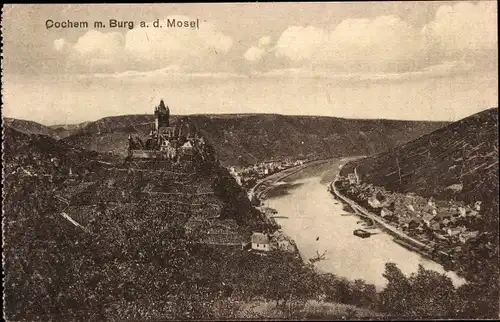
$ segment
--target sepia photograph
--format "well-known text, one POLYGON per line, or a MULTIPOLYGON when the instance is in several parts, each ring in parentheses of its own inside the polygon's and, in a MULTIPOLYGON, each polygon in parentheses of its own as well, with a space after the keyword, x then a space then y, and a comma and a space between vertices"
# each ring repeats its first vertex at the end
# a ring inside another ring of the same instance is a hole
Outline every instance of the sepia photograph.
POLYGON ((3 320, 11 322, 235 320, 419 320, 500 319, 499 270, 498 37, 496 1, 478 1, 374 1, 135 4, 5 4, 2 8, 1 106, 2 118, 2 216, 3 320))

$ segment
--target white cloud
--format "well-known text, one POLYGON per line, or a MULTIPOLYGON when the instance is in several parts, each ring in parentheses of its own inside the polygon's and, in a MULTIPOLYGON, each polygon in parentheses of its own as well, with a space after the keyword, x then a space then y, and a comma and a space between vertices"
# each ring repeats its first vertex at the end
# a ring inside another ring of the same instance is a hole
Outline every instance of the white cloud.
POLYGON ((96 78, 107 79, 113 79, 121 81, 160 81, 162 82, 166 80, 188 78, 215 78, 219 79, 238 78, 242 78, 247 77, 247 75, 225 72, 185 72, 179 65, 172 65, 167 67, 154 70, 144 71, 129 70, 124 72, 104 73, 90 73, 92 74, 85 73, 76 75, 77 78, 82 79, 96 78))
MULTIPOLYGON (((68 58, 74 66, 79 64, 85 67, 97 66, 104 70, 124 71, 133 68, 139 68, 143 70, 152 70, 175 64, 181 65, 187 69, 213 69, 217 67, 216 61, 226 54, 233 45, 232 39, 217 30, 215 26, 208 22, 200 22, 200 29, 182 28, 167 28, 167 19, 192 20, 185 16, 170 16, 159 22, 165 27, 161 28, 143 28, 137 27, 124 33, 117 32, 105 33, 95 30, 89 31, 78 39, 75 44, 69 44, 65 39, 59 39, 54 42, 55 49, 60 51, 66 44, 72 49, 68 58)), ((150 27, 154 22, 149 22, 150 27)))
POLYGON ((314 69, 325 69, 341 73, 370 73, 374 74, 405 73, 424 70, 427 66, 438 65, 448 61, 457 61, 466 60, 470 67, 491 54, 497 48, 496 3, 490 2, 482 2, 477 4, 459 3, 452 6, 444 5, 439 8, 433 21, 422 28, 418 28, 395 16, 381 16, 371 19, 346 19, 336 26, 329 28, 320 28, 312 26, 291 26, 282 33, 273 49, 276 57, 286 59, 292 68, 303 66, 314 69))
MULTIPOLYGON (((429 74, 428 68, 440 68, 442 73, 459 73, 463 68, 447 68, 447 62, 460 62, 459 66, 467 66, 468 71, 484 66, 491 70, 492 56, 496 62, 497 35, 495 2, 481 2, 477 4, 463 3, 441 6, 432 21, 421 28, 410 24, 398 17, 390 15, 366 19, 346 19, 328 28, 312 26, 291 26, 285 29, 273 45, 270 35, 262 37, 241 56, 237 57, 254 63, 250 69, 267 70, 274 68, 307 68, 317 75, 325 74, 348 75, 380 75, 384 78, 397 74, 412 75, 416 73, 429 74)), ((236 70, 234 57, 230 57, 233 40, 208 22, 200 21, 200 29, 180 28, 139 28, 118 32, 106 33, 95 30, 88 31, 73 44, 62 38, 53 41, 53 48, 68 59, 67 66, 78 72, 83 71, 98 73, 114 73, 133 69, 138 71, 157 70, 174 65, 181 66, 182 72, 193 74, 198 72, 214 74, 236 70)), ((191 20, 185 16, 169 16, 159 22, 165 26, 168 19, 191 20)))
POLYGON ((269 36, 264 36, 259 39, 258 44, 257 46, 253 46, 249 47, 243 56, 246 60, 253 62, 259 61, 260 60, 269 52, 269 48, 268 47, 271 42, 271 37, 269 36))
POLYGON ((472 55, 483 51, 494 50, 497 48, 497 6, 495 1, 484 1, 475 5, 467 2, 453 5, 443 5, 437 11, 435 20, 423 28, 422 33, 427 39, 431 39, 438 50, 447 56, 464 55, 472 55))
MULTIPOLYGON (((148 61, 156 65, 160 62, 163 64, 170 64, 182 61, 186 63, 195 62, 201 63, 217 56, 226 54, 233 45, 231 38, 216 30, 215 26, 207 22, 202 22, 199 30, 176 28, 135 29, 126 33, 126 43, 125 50, 137 59, 144 61, 148 61)), ((189 20, 189 17, 181 16, 170 16, 159 22, 166 27, 167 19, 189 20)))
POLYGON ((264 36, 259 39, 258 46, 259 47, 261 48, 262 47, 268 46, 271 42, 271 37, 269 36, 264 36))
POLYGON ((323 29, 310 26, 307 27, 295 26, 290 27, 282 33, 275 46, 275 52, 278 57, 286 57, 294 61, 306 59, 311 59, 313 55, 324 43, 326 37, 326 33, 323 29))
POLYGON ((419 40, 419 31, 400 19, 393 16, 383 16, 373 19, 345 19, 331 31, 320 28, 310 27, 289 27, 280 37, 275 48, 276 56, 288 58, 292 61, 308 61, 312 66, 327 67, 332 67, 336 69, 354 72, 361 71, 367 72, 394 71, 407 68, 408 61, 422 53, 423 49, 419 40))
POLYGON ((420 39, 418 30, 397 17, 391 16, 381 16, 372 20, 364 19, 348 19, 343 21, 333 30, 329 33, 321 47, 315 53, 314 58, 319 65, 331 65, 348 70, 377 72, 382 71, 398 71, 408 69, 408 60, 415 60, 418 55, 426 55, 420 39))
POLYGON ((54 48, 58 51, 62 51, 67 44, 67 42, 62 38, 54 40, 54 48))
POLYGON ((117 32, 107 33, 103 33, 94 30, 90 30, 77 40, 73 47, 78 53, 85 56, 89 55, 90 56, 99 58, 106 57, 111 57, 120 53, 123 48, 124 44, 124 38, 122 34, 117 32))
POLYGON ((279 77, 322 78, 348 82, 373 81, 391 81, 416 80, 435 77, 446 76, 452 74, 458 75, 470 72, 475 65, 462 61, 447 61, 440 64, 426 67, 419 70, 404 72, 357 72, 333 73, 327 69, 313 69, 308 67, 273 69, 265 72, 259 71, 252 72, 252 76, 257 77, 263 77, 272 78, 279 77))
POLYGON ((252 46, 245 52, 244 57, 246 59, 252 62, 254 62, 260 60, 264 54, 264 50, 260 48, 253 46, 252 46))

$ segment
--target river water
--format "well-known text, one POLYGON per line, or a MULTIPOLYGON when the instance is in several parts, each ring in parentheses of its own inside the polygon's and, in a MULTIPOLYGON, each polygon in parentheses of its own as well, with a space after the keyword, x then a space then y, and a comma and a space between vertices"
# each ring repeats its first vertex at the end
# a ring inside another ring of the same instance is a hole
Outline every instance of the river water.
MULTIPOLYGON (((340 202, 336 201, 327 190, 327 186, 333 179, 342 161, 336 160, 322 165, 310 167, 291 176, 276 184, 278 188, 265 199, 264 204, 277 210, 279 216, 286 216, 288 219, 275 219, 281 226, 284 233, 294 239, 304 259, 315 257, 317 253, 322 254, 326 251, 325 260, 319 261, 315 265, 319 271, 331 273, 351 280, 362 279, 376 286, 379 291, 388 283, 382 275, 387 262, 394 262, 407 275, 418 270, 418 264, 422 264, 425 268, 445 273, 442 266, 415 253, 394 242, 391 236, 377 229, 368 231, 377 233, 369 238, 363 239, 353 235, 353 230, 363 228, 359 217, 354 215, 342 216, 347 213, 340 202)), ((453 272, 446 272, 456 287, 466 282, 453 272)))

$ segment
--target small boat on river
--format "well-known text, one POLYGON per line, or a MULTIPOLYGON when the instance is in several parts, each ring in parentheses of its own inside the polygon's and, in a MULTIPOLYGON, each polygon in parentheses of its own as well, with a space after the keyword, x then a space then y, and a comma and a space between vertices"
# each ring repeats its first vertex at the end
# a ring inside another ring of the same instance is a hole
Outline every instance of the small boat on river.
POLYGON ((353 234, 356 236, 363 238, 367 238, 371 236, 371 233, 366 231, 362 229, 357 229, 353 231, 353 234))

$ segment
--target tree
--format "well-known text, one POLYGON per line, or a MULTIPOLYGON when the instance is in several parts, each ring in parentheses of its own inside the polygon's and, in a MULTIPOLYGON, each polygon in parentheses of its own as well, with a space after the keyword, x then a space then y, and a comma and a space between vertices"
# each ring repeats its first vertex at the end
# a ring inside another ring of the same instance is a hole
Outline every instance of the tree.
POLYGON ((385 272, 383 275, 388 281, 388 285, 380 294, 380 308, 384 311, 398 317, 419 318, 449 318, 456 317, 457 298, 456 291, 450 278, 443 274, 438 273, 434 271, 424 269, 423 265, 419 265, 418 271, 407 278, 395 264, 391 263, 387 263, 385 272))
POLYGON ((384 311, 400 316, 402 316, 406 314, 408 306, 408 299, 411 289, 411 285, 407 278, 397 266, 395 263, 386 263, 383 277, 387 279, 388 283, 385 289, 380 294, 380 308, 384 311))
POLYGON ((377 294, 375 286, 371 284, 367 284, 364 280, 356 279, 353 284, 353 291, 352 302, 348 304, 364 307, 371 307, 376 300, 377 294))
POLYGON ((431 270, 427 270, 421 265, 419 265, 418 272, 413 274, 409 279, 411 286, 411 291, 408 304, 409 304, 408 311, 410 316, 414 317, 445 318, 453 317, 455 314, 456 292, 454 287, 450 278, 443 274, 431 270))

